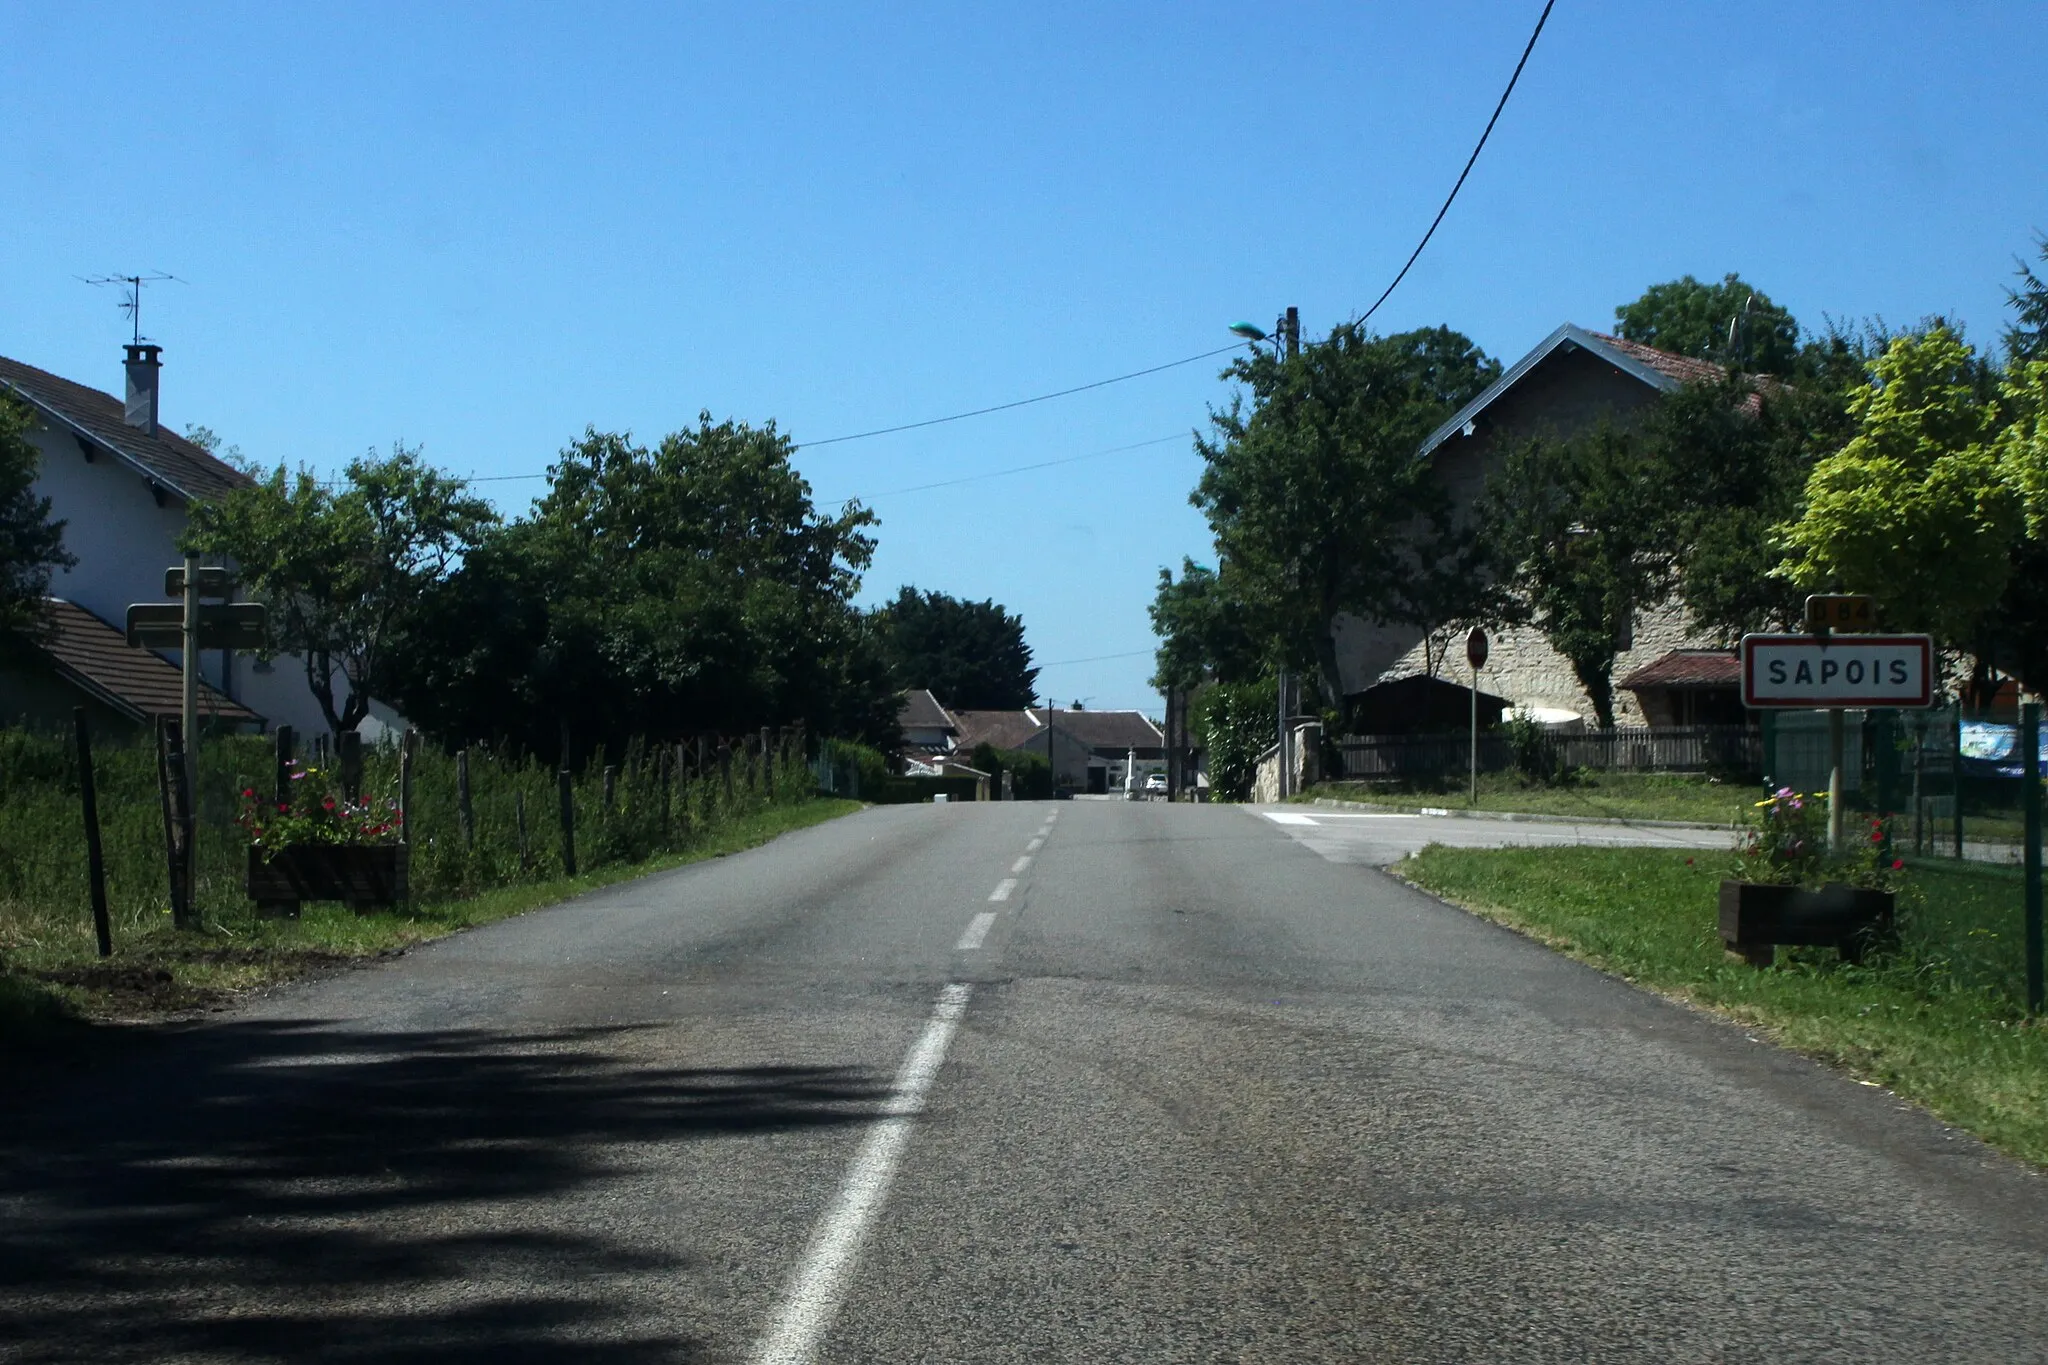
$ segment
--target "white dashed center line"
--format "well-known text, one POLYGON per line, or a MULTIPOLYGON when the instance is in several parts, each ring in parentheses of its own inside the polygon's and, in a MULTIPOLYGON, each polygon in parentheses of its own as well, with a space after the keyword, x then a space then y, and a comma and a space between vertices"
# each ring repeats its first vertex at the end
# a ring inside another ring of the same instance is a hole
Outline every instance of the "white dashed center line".
POLYGON ((981 912, 975 916, 956 944, 956 951, 971 951, 981 948, 989 931, 996 920, 996 912, 981 912))
POLYGON ((990 902, 1001 902, 1009 899, 1017 884, 1015 877, 1001 879, 988 898, 990 902))
POLYGON ((1013 874, 1020 874, 1028 868, 1032 860, 1031 855, 1027 854, 1016 859, 1011 870, 1013 874))
POLYGON ((1029 841, 1027 845, 1027 851, 1033 853, 1037 852, 1043 845, 1046 839, 1042 836, 1038 836, 1029 841))
POLYGON ((756 1365, 808 1365, 835 1317, 863 1237, 883 1203, 911 1131, 911 1119, 922 1110, 973 988, 956 982, 943 988, 929 1023, 898 1072, 889 1103, 846 1174, 836 1198, 817 1227, 803 1259, 789 1283, 772 1324, 750 1357, 756 1365))

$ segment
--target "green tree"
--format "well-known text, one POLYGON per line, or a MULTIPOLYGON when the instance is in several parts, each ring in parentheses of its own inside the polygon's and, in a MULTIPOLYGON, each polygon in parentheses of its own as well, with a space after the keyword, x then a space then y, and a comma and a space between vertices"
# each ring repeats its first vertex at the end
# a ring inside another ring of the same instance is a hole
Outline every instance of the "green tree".
MULTIPOLYGON (((2024 260, 2019 260, 2017 273, 2021 287, 2007 290, 2008 301, 2017 316, 2004 328, 2003 339, 2009 360, 2015 363, 2048 359, 2048 282, 2044 282, 2024 260)), ((2036 238, 2036 247, 2039 259, 2048 264, 2048 234, 2036 238)))
POLYGON ((466 483, 426 466, 415 449, 396 444, 388 457, 370 454, 349 464, 338 488, 330 488, 303 467, 293 476, 280 464, 265 481, 232 491, 218 502, 194 504, 183 545, 187 552, 224 557, 236 566, 245 585, 270 608, 270 650, 301 656, 309 686, 335 733, 354 730, 367 715, 372 696, 390 697, 396 681, 393 645, 497 518, 487 503, 468 494, 466 483), (346 696, 337 699, 337 676, 346 683, 346 696))
POLYGON ((1504 554, 1521 614, 1534 621, 1554 649, 1570 663, 1604 730, 1613 726, 1612 662, 1637 610, 1659 601, 1668 590, 1672 547, 1671 490, 1652 440, 1642 429, 1605 422, 1571 439, 1530 438, 1511 448, 1481 502, 1486 535, 1504 554))
POLYGON ((1271 661, 1315 672, 1330 704, 1342 698, 1331 622, 1342 612, 1373 622, 1435 626, 1475 610, 1475 591, 1488 580, 1473 565, 1485 548, 1457 524, 1449 499, 1415 452, 1428 433, 1499 375, 1499 366, 1462 335, 1444 327, 1384 336, 1342 327, 1290 358, 1263 352, 1235 361, 1223 374, 1250 389, 1249 411, 1240 394, 1227 409, 1210 411, 1211 433, 1195 440, 1206 466, 1190 501, 1205 513, 1233 596, 1271 661))
POLYGON ((1021 618, 990 600, 970 602, 939 592, 924 592, 905 584, 895 599, 874 613, 876 629, 893 672, 904 688, 928 688, 947 706, 969 709, 1011 709, 1029 706, 1035 699, 1035 676, 1021 618))
POLYGON ((1237 598, 1221 574, 1184 557, 1180 579, 1163 567, 1149 612, 1155 634, 1160 638, 1152 685, 1160 690, 1193 688, 1206 681, 1251 682, 1269 671, 1263 643, 1254 630, 1245 604, 1237 598))
POLYGON ((51 570, 70 567, 77 561, 63 549, 63 521, 50 520, 51 499, 35 495, 34 486, 39 464, 38 454, 28 435, 34 421, 30 409, 10 395, 0 394, 0 644, 16 633, 33 635, 43 621, 43 600, 48 592, 51 570))
POLYGON ((1799 352, 1799 327, 1792 315, 1731 272, 1718 284, 1706 284, 1687 274, 1678 280, 1654 285, 1636 300, 1615 309, 1617 332, 1622 338, 1670 352, 1720 362, 1745 372, 1781 375, 1792 373, 1799 352))
POLYGON ((1215 793, 1224 799, 1243 800, 1250 795, 1255 778, 1258 755, 1275 742, 1277 687, 1271 679, 1258 682, 1213 685, 1202 689, 1190 703, 1189 730, 1206 755, 1206 770, 1215 793))
POLYGON ((832 515, 815 510, 808 485, 790 465, 791 441, 770 423, 713 422, 708 414, 649 449, 623 435, 590 430, 552 466, 549 488, 530 516, 499 530, 477 548, 421 623, 399 700, 409 713, 449 741, 498 740, 542 754, 557 755, 565 721, 578 747, 601 744, 616 753, 630 736, 671 739, 804 722, 813 733, 896 747, 896 689, 878 633, 850 603, 873 552, 873 514, 853 503, 832 515))
POLYGON ((1790 555, 1784 571, 1802 587, 1834 586, 1872 595, 1893 628, 1928 631, 1952 646, 1969 648, 2009 580, 2014 546, 2025 533, 2024 495, 1991 443, 1999 425, 1997 405, 1982 398, 1982 366, 1973 349, 1945 325, 1937 324, 1921 335, 1895 339, 1876 362, 1870 382, 1854 392, 1849 403, 1857 432, 1841 451, 1817 463, 1806 485, 1803 514, 1782 529, 1790 555))

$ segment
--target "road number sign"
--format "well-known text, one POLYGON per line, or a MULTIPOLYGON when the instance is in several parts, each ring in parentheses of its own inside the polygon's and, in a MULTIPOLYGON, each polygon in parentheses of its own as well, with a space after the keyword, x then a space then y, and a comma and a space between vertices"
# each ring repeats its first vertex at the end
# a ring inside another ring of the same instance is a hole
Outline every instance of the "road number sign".
POLYGON ((1932 706, 1933 656, 1931 637, 1920 635, 1834 635, 1830 636, 1754 634, 1742 638, 1743 703, 1752 708, 1925 707, 1932 706))
POLYGON ((1810 630, 1870 631, 1876 626, 1874 598, 1858 595, 1809 595, 1805 600, 1805 623, 1810 630))

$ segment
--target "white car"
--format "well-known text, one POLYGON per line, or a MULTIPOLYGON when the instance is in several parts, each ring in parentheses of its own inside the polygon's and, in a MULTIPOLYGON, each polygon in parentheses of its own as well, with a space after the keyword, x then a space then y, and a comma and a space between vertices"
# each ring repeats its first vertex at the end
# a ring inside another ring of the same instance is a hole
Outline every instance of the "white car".
POLYGON ((1152 772, 1145 777, 1143 789, 1146 794, 1157 793, 1164 794, 1167 790, 1167 783, 1166 774, 1159 772, 1152 772))

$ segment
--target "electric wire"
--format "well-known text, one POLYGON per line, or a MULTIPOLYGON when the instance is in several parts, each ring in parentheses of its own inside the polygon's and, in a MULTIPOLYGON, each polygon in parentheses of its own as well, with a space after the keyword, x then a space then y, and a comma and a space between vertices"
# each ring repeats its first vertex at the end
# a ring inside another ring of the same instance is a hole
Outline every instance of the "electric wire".
POLYGON ((1494 111, 1452 189, 1427 230, 1401 269, 1375 302, 1350 325, 1360 326, 1376 312, 1403 280, 1433 236, 1461 189, 1489 138, 1516 85, 1555 4, 1555 0, 1546 0, 1544 7, 1494 111))

